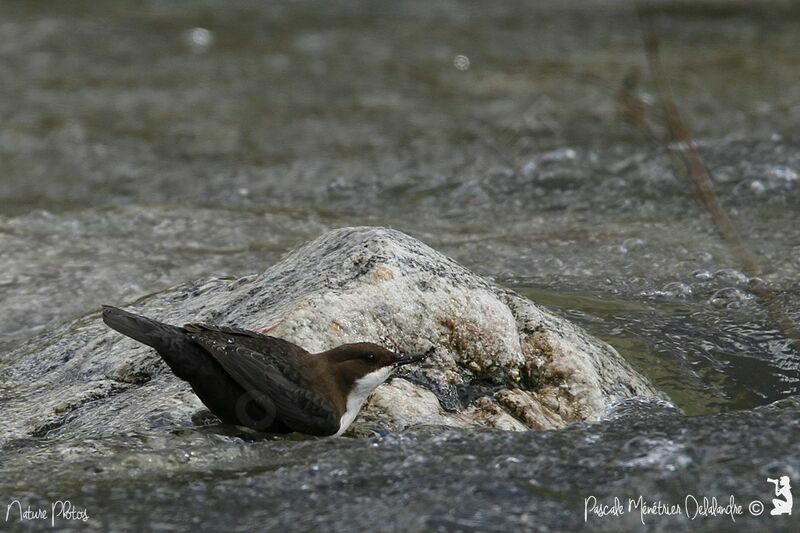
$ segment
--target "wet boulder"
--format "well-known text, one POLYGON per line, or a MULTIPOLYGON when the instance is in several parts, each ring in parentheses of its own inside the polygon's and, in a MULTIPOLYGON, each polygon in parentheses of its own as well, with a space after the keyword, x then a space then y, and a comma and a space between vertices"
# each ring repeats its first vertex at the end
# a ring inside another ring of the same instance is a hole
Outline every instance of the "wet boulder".
MULTIPOLYGON (((581 328, 513 292, 493 284, 408 235, 391 229, 366 227, 336 229, 295 250, 261 274, 237 279, 210 279, 177 287, 125 306, 132 311, 170 323, 207 322, 246 328, 287 339, 315 353, 348 342, 372 341, 397 351, 423 351, 435 346, 434 354, 421 364, 403 368, 399 375, 376 390, 350 430, 356 434, 375 429, 392 431, 419 424, 493 427, 511 430, 559 428, 572 421, 599 419, 610 404, 629 397, 658 398, 663 396, 610 346, 592 337, 581 328)), ((154 351, 107 328, 97 313, 51 330, 16 350, 7 361, 7 378, 14 383, 15 397, 3 397, 8 440, 31 436, 81 433, 95 435, 193 424, 203 407, 187 384, 175 378, 154 351)))

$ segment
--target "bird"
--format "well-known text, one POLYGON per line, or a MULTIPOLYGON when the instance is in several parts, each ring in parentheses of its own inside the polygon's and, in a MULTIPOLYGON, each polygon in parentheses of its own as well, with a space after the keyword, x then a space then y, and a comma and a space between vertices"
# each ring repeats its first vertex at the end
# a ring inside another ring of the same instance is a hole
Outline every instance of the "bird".
POLYGON ((240 328, 198 323, 187 324, 181 327, 167 324, 105 304, 102 308, 102 318, 106 325, 120 333, 155 349, 176 376, 187 382, 206 407, 224 423, 247 427, 260 432, 284 434, 294 432, 317 436, 340 436, 349 428, 371 392, 388 379, 396 368, 421 361, 434 352, 434 346, 424 353, 398 354, 374 343, 362 342, 342 345, 315 355, 289 341, 240 328))

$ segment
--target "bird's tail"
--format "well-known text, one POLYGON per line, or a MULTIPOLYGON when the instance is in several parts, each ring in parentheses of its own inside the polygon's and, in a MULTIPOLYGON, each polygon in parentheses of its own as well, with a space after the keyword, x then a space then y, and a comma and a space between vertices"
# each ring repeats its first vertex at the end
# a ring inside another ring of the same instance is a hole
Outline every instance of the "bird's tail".
POLYGON ((103 322, 113 329, 144 344, 152 347, 160 352, 171 347, 175 342, 185 342, 185 331, 181 328, 163 323, 110 306, 103 305, 103 322))

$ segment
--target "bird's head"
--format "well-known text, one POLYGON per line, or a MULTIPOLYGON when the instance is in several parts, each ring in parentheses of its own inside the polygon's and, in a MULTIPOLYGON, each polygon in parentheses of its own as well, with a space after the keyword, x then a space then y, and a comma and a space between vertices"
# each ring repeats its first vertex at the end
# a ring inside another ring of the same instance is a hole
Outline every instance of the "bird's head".
POLYGON ((330 369, 335 373, 342 384, 349 388, 358 389, 368 394, 389 378, 394 369, 400 366, 421 361, 433 352, 433 347, 424 353, 399 354, 373 343, 355 343, 343 345, 323 353, 322 355, 327 358, 330 369))

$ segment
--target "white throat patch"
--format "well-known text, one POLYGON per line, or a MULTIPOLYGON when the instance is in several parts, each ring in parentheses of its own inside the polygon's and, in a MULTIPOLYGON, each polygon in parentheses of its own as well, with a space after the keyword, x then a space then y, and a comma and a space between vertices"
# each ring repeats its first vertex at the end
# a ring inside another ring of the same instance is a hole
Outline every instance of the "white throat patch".
POLYGON ((340 420, 340 427, 335 436, 339 436, 346 431, 355 419, 363 404, 374 389, 383 383, 391 374, 393 367, 387 366, 372 372, 364 376, 355 382, 354 386, 347 399, 346 410, 340 420))

